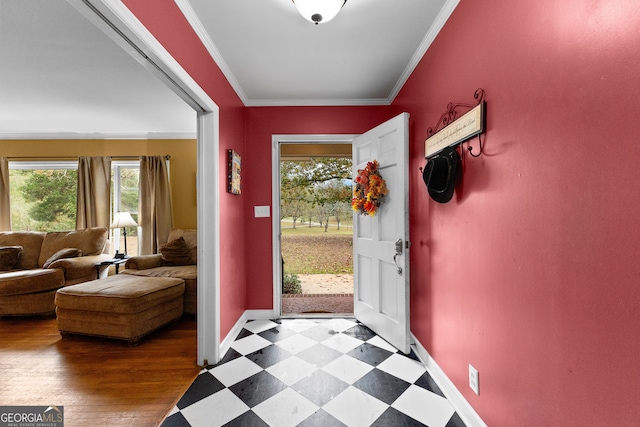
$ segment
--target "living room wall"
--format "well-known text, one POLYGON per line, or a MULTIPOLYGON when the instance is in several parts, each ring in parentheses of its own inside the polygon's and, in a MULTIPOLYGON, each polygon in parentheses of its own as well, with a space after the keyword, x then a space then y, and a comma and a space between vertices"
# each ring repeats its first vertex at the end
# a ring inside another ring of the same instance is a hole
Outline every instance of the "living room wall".
MULTIPOLYGON (((640 15, 635 2, 564 0, 512 1, 508 0, 462 1, 395 100, 393 109, 411 113, 411 171, 425 165, 424 144, 428 126, 434 126, 449 102, 474 103, 473 94, 478 87, 486 90, 487 114, 484 155, 476 159, 465 154, 461 178, 452 202, 440 205, 429 198, 419 173, 411 173, 411 330, 489 426, 628 426, 638 424, 640 408, 636 401, 640 374, 640 307, 638 224, 640 177, 639 113, 640 15), (468 363, 479 369, 480 395, 475 395, 468 386, 468 363)), ((470 143, 478 151, 477 139, 470 143)))
POLYGON ((2 156, 13 158, 74 158, 80 156, 94 156, 137 157, 143 155, 170 155, 170 177, 172 192, 174 228, 197 228, 196 173, 197 168, 196 147, 196 140, 77 140, 6 140, 0 141, 0 152, 2 156))

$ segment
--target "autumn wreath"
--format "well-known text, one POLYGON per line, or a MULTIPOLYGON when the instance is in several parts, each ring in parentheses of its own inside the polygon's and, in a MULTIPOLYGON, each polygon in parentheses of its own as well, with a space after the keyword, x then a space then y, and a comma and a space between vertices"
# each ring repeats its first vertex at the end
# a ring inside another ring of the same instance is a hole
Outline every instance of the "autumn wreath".
POLYGON ((379 208, 388 192, 385 180, 381 176, 379 170, 379 163, 375 160, 367 163, 365 169, 358 170, 354 185, 352 203, 352 209, 360 214, 365 215, 375 216, 377 209, 379 208))

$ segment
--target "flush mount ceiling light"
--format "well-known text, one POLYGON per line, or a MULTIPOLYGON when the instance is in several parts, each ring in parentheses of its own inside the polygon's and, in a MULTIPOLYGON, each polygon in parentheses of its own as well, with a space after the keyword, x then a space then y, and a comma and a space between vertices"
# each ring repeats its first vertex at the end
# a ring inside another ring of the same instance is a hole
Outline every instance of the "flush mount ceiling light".
POLYGON ((346 4, 346 0, 292 0, 298 11, 304 18, 316 24, 328 22, 336 16, 342 7, 346 4))

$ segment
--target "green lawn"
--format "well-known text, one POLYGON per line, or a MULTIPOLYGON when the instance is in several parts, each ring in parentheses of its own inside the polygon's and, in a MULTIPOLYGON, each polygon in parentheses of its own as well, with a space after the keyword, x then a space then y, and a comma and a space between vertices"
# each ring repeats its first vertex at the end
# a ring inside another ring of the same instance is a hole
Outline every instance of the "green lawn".
POLYGON ((328 237, 341 236, 352 236, 352 229, 341 226, 341 229, 339 230, 334 226, 330 226, 326 232, 324 231, 324 227, 314 226, 310 228, 306 225, 301 227, 297 224, 296 229, 290 228, 282 228, 281 231, 283 235, 292 236, 324 236, 328 237))
POLYGON ((352 229, 342 225, 339 231, 335 225, 330 225, 328 231, 324 232, 324 227, 316 226, 310 228, 305 224, 301 225, 297 224, 297 229, 287 228, 287 223, 283 221, 282 236, 282 253, 285 264, 284 269, 285 273, 306 274, 348 274, 353 273, 353 262, 352 229))

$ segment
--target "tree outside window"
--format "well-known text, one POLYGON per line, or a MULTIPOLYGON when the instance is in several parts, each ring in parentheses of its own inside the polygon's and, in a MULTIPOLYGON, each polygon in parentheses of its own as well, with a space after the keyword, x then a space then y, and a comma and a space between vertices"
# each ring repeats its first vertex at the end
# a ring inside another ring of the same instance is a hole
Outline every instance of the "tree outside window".
POLYGON ((77 165, 75 169, 61 167, 57 168, 37 169, 33 168, 25 169, 10 169, 10 199, 12 215, 12 229, 18 231, 59 231, 75 229, 76 215, 77 185, 77 165))
MULTIPOLYGON (((10 166, 10 194, 12 231, 63 231, 75 229, 76 223, 77 195, 77 161, 11 161, 10 166)), ((128 211, 137 223, 138 220, 139 173, 139 161, 112 161, 111 209, 112 214, 119 211, 128 211)), ((127 241, 128 253, 137 254, 138 229, 134 227, 127 228, 127 241)), ((121 230, 113 229, 113 236, 115 244, 114 249, 124 249, 121 230)))

